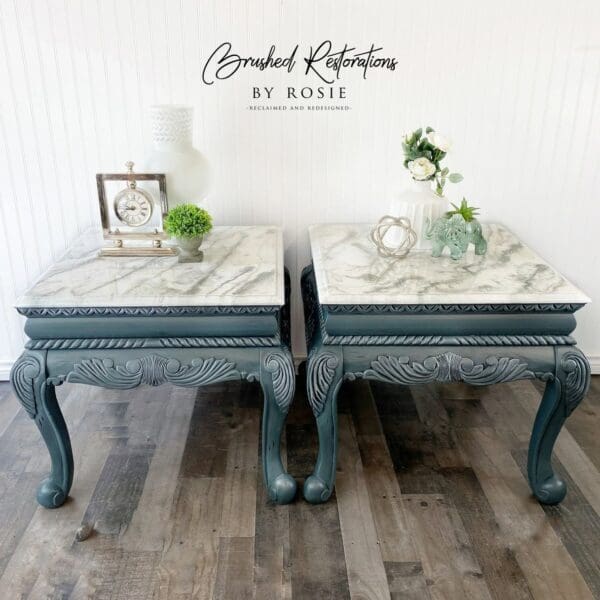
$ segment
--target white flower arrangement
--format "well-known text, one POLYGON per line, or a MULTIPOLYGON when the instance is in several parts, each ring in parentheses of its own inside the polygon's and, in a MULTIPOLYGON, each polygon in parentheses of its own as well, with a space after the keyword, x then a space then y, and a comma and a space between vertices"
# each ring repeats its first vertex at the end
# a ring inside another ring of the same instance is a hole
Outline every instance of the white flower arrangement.
POLYGON ((442 197, 444 186, 447 180, 453 183, 457 183, 463 180, 463 176, 458 173, 450 173, 447 167, 441 168, 440 163, 445 157, 451 146, 450 141, 430 127, 426 127, 424 136, 422 127, 411 133, 405 134, 402 144, 404 155, 404 165, 409 171, 414 180, 421 181, 436 180, 436 193, 442 197))

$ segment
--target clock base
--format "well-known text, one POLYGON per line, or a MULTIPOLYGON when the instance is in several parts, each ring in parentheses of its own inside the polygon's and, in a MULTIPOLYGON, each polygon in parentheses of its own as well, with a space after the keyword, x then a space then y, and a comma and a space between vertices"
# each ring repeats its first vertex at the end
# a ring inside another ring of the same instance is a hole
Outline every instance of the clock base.
POLYGON ((114 257, 133 257, 138 256, 142 257, 163 256, 177 256, 178 253, 176 248, 170 247, 143 247, 139 246, 135 247, 115 246, 101 248, 99 256, 114 257))

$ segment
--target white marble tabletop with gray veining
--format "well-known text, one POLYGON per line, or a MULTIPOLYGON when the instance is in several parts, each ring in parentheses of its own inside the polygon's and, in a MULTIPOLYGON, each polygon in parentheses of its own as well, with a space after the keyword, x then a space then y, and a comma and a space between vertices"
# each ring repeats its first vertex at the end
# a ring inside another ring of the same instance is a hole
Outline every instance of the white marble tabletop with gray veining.
POLYGON ((365 224, 322 224, 310 226, 311 249, 320 303, 325 304, 488 304, 586 303, 591 300, 504 227, 496 224, 483 224, 484 234, 488 242, 488 252, 482 256, 475 256, 472 245, 462 260, 454 260, 447 256, 433 258, 428 251, 411 252, 405 259, 392 259, 380 257, 368 236, 372 226, 365 224))
POLYGON ((41 307, 216 306, 280 306, 284 304, 283 245, 281 228, 273 226, 218 226, 204 238, 201 248, 204 252, 204 261, 199 263, 179 263, 177 257, 99 257, 99 248, 106 243, 100 233, 94 230, 86 232, 75 241, 63 258, 53 265, 16 303, 17 307, 41 307))

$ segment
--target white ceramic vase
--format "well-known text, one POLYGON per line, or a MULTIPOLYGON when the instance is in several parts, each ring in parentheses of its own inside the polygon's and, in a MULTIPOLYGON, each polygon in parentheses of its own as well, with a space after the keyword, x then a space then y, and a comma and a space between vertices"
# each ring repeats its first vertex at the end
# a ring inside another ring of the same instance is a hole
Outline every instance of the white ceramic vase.
POLYGON ((144 172, 159 173, 166 173, 168 202, 170 208, 183 203, 204 204, 211 182, 211 172, 208 160, 192 144, 193 107, 180 105, 155 105, 150 108, 150 114, 152 138, 152 146, 143 163, 144 172))
MULTIPOLYGON (((432 246, 430 241, 425 236, 428 221, 432 222, 443 215, 448 209, 448 201, 443 197, 438 196, 432 189, 430 181, 420 181, 412 180, 410 188, 399 193, 392 201, 389 214, 395 217, 407 217, 416 233, 417 241, 412 250, 430 250, 432 246)), ((401 240, 402 232, 395 228, 391 228, 385 236, 385 243, 396 246, 401 240)))

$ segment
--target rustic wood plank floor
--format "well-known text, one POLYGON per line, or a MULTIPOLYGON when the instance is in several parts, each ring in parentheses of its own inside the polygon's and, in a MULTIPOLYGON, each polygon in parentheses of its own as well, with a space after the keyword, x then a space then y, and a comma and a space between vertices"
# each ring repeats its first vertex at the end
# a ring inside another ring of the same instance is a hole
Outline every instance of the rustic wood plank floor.
MULTIPOLYGON (((56 389, 73 438, 76 469, 71 499, 55 512, 38 507, 33 494, 50 464, 36 427, 19 407, 7 383, 0 384, 0 599, 26 598, 309 599, 440 599, 600 598, 600 378, 594 378, 589 396, 570 419, 557 444, 555 462, 569 484, 569 494, 560 507, 541 507, 530 495, 525 476, 527 444, 532 423, 541 388, 527 381, 478 389, 460 385, 432 385, 410 388, 361 382, 344 385, 340 394, 340 455, 336 492, 329 503, 312 507, 300 499, 286 507, 273 506, 266 501, 259 459, 261 395, 258 385, 231 383, 198 390, 164 387, 121 392, 70 384, 56 389), (95 533, 83 543, 74 539, 78 526, 94 523, 95 533)), ((289 471, 299 479, 310 471, 316 457, 316 433, 301 379, 287 425, 284 446, 289 471)))

